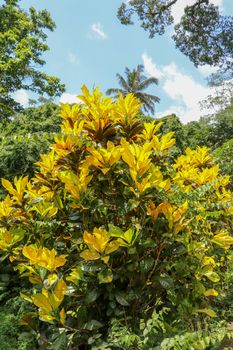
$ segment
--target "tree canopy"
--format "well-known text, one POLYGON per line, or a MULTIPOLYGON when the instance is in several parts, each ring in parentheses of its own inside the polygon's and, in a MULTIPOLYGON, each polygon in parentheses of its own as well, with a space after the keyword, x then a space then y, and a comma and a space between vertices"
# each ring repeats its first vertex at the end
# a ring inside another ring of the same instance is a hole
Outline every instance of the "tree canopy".
POLYGON ((15 101, 13 97, 13 93, 20 89, 30 90, 41 95, 45 93, 52 97, 61 94, 64 90, 64 85, 60 83, 60 79, 54 76, 48 75, 38 69, 46 63, 41 57, 49 48, 46 42, 47 37, 46 30, 54 31, 55 24, 47 10, 37 11, 31 6, 28 13, 19 7, 19 0, 5 0, 3 4, 0 8, 0 65, 0 106, 1 118, 10 116, 16 111, 20 109, 20 104, 15 101))
MULTIPOLYGON (((191 5, 185 7, 184 14, 179 22, 175 26, 175 32, 172 37, 174 40, 177 48, 183 53, 197 66, 207 64, 223 68, 232 70, 233 64, 232 58, 233 54, 233 17, 221 15, 217 6, 214 6, 210 0, 197 0, 191 5)), ((183 0, 131 0, 126 3, 124 1, 118 10, 118 17, 123 25, 133 24, 132 16, 137 14, 143 28, 148 31, 151 38, 156 34, 163 35, 167 26, 171 25, 174 21, 172 13, 173 6, 178 2, 182 3, 183 0)))
POLYGON ((217 113, 206 117, 202 117, 199 121, 192 121, 187 124, 183 126, 185 138, 186 138, 186 145, 189 145, 191 147, 195 147, 205 145, 214 149, 223 145, 224 142, 228 141, 232 138, 233 134, 233 103, 221 110, 217 113))

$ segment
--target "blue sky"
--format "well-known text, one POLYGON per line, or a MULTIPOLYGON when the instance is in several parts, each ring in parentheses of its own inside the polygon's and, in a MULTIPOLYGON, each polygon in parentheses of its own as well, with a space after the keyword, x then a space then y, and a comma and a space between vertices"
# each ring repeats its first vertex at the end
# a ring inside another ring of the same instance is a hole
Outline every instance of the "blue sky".
MULTIPOLYGON (((212 71, 210 67, 195 68, 193 64, 182 54, 176 49, 173 42, 170 38, 172 27, 168 29, 165 35, 149 39, 148 34, 137 23, 133 26, 122 26, 116 16, 117 10, 122 1, 115 0, 21 0, 21 7, 26 8, 33 6, 39 9, 46 8, 51 14, 56 23, 57 27, 54 32, 48 34, 48 44, 51 50, 44 55, 46 63, 42 70, 48 73, 60 77, 62 82, 66 84, 66 93, 62 96, 61 101, 73 102, 80 91, 81 87, 84 83, 90 88, 98 85, 104 93, 110 87, 117 87, 116 72, 124 75, 125 67, 134 68, 139 64, 144 64, 146 75, 159 77, 159 85, 151 87, 148 91, 160 97, 161 101, 156 107, 155 117, 159 117, 174 112, 185 122, 198 119, 202 113, 197 102, 204 98, 211 92, 206 83, 206 75, 212 71)), ((233 0, 211 0, 219 5, 225 14, 233 14, 233 0)), ((177 22, 180 18, 185 4, 190 4, 194 0, 179 0, 173 14, 177 22)), ((16 98, 27 105, 28 94, 23 91, 16 92, 16 98)))

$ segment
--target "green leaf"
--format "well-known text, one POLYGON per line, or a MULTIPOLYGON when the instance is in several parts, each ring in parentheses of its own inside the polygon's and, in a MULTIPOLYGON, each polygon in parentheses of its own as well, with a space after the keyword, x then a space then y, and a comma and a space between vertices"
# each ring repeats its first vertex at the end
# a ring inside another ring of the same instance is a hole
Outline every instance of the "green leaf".
POLYGON ((88 316, 87 307, 84 305, 80 306, 79 306, 76 311, 77 311, 77 326, 78 328, 82 328, 85 323, 87 320, 88 316))
POLYGON ((173 280, 170 276, 166 275, 162 275, 164 276, 161 276, 158 278, 159 282, 163 288, 167 290, 175 288, 174 287, 173 280))
POLYGON ((64 332, 60 334, 53 343, 49 349, 50 350, 67 350, 68 344, 67 337, 65 332, 64 332))
POLYGON ((90 330, 90 331, 99 329, 99 328, 103 327, 103 324, 100 322, 96 320, 92 320, 88 322, 84 325, 83 329, 90 330))
POLYGON ((215 272, 211 271, 206 273, 205 274, 205 275, 207 278, 213 282, 218 282, 220 279, 219 275, 215 272))
POLYGON ((113 274, 111 270, 112 269, 108 269, 104 270, 98 273, 98 277, 100 285, 102 283, 111 283, 113 279, 113 274))
POLYGON ((112 224, 108 224, 109 232, 112 237, 122 237, 124 236, 124 232, 118 227, 117 227, 112 224))
POLYGON ((153 266, 154 262, 154 259, 152 257, 148 257, 144 259, 145 260, 140 261, 140 270, 143 272, 147 272, 151 270, 153 266))
POLYGON ((155 248, 157 245, 155 241, 151 238, 150 237, 148 238, 144 241, 143 241, 141 245, 146 248, 155 248))
POLYGON ((133 241, 133 239, 135 231, 133 228, 128 229, 124 234, 124 237, 123 237, 127 242, 127 243, 131 244, 133 241))
POLYGON ((88 293, 87 294, 85 300, 86 303, 89 304, 93 302, 99 297, 99 292, 98 294, 97 290, 93 290, 88 293))
POLYGON ((129 303, 127 301, 122 295, 118 294, 116 295, 115 296, 115 297, 118 303, 123 306, 129 306, 129 303))

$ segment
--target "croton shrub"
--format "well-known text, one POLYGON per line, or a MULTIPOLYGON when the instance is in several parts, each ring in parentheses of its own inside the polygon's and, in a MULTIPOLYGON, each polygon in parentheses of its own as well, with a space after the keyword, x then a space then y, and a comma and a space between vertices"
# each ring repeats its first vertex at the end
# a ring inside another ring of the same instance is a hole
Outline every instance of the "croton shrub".
POLYGON ((233 244, 232 231, 232 194, 228 188, 229 177, 221 175, 219 167, 214 161, 208 148, 186 149, 185 153, 174 160, 170 155, 176 140, 172 132, 162 135, 159 131, 161 123, 157 121, 144 122, 139 118, 140 102, 131 94, 115 101, 103 96, 97 88, 92 93, 84 86, 80 104, 73 105, 63 104, 61 110, 61 132, 55 136, 53 144, 48 154, 41 155, 41 160, 37 164, 39 169, 32 180, 26 177, 15 178, 13 184, 2 178, 2 184, 9 193, 0 204, 0 247, 3 257, 7 258, 22 279, 21 297, 31 303, 31 311, 22 318, 21 322, 37 332, 47 323, 47 337, 49 345, 49 333, 59 332, 68 347, 81 346, 107 337, 107 330, 111 319, 119 318, 137 332, 141 320, 148 320, 156 309, 166 307, 166 319, 168 324, 182 318, 182 322, 191 322, 198 318, 216 317, 213 304, 221 293, 222 278, 230 260, 229 248, 233 244))

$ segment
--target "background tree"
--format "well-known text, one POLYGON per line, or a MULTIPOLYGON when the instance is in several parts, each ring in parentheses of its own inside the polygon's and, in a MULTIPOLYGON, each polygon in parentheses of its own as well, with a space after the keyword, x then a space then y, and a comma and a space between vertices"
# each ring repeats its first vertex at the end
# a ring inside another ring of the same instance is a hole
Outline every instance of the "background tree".
POLYGON ((186 145, 184 131, 182 123, 178 117, 174 114, 172 114, 164 117, 159 120, 163 122, 163 124, 161 128, 162 133, 174 132, 174 135, 176 139, 176 143, 172 149, 174 156, 178 156, 179 155, 183 152, 186 145))
POLYGON ((200 102, 201 108, 202 106, 204 110, 209 109, 210 113, 214 114, 213 113, 213 111, 216 113, 222 110, 231 105, 232 105, 233 101, 233 81, 231 77, 232 72, 219 69, 216 73, 211 74, 208 78, 208 85, 212 88, 213 92, 204 100, 200 102))
POLYGON ((15 111, 20 110, 21 105, 13 99, 12 94, 16 91, 20 89, 30 90, 41 95, 45 93, 52 97, 61 94, 64 90, 64 86, 57 77, 47 75, 46 73, 40 71, 39 67, 44 65, 45 61, 41 57, 43 53, 49 49, 46 43, 47 35, 45 30, 54 31, 55 24, 47 10, 37 11, 31 6, 28 13, 19 7, 19 0, 5 0, 3 5, 0 8, 0 48, 0 110, 1 118, 10 116, 15 111))
MULTIPOLYGON (((233 17, 220 15, 218 7, 213 5, 210 0, 196 0, 193 5, 186 6, 184 13, 179 23, 175 26, 175 32, 172 37, 174 40, 177 48, 188 57, 196 66, 207 64, 217 66, 228 69, 232 72, 233 62, 232 63, 233 48, 232 44, 233 38, 233 17)), ((122 3, 118 11, 118 17, 123 25, 133 24, 132 15, 137 14, 143 28, 148 31, 151 38, 156 34, 164 34, 166 27, 172 24, 174 21, 172 14, 172 8, 178 2, 182 3, 183 0, 131 0, 126 3, 122 3)))
POLYGON ((206 117, 202 117, 199 121, 192 121, 183 126, 186 141, 186 145, 193 148, 199 146, 205 145, 214 149, 223 145, 228 140, 232 139, 233 131, 233 104, 231 103, 230 105, 217 113, 206 117))
POLYGON ((205 117, 201 117, 198 121, 192 121, 184 125, 183 124, 183 129, 185 140, 186 147, 196 148, 198 146, 210 146, 209 137, 209 136, 211 132, 210 127, 210 118, 205 117))
POLYGON ((137 97, 142 104, 145 111, 148 112, 154 113, 154 104, 160 101, 159 97, 158 97, 143 91, 153 84, 158 84, 158 79, 153 77, 148 78, 143 75, 144 68, 143 65, 138 65, 136 69, 131 70, 127 67, 125 71, 126 79, 120 74, 116 74, 120 87, 121 88, 111 88, 106 91, 106 95, 110 95, 114 94, 114 98, 118 97, 120 92, 124 96, 132 92, 136 98, 137 97))
POLYGON ((58 132, 59 119, 58 115, 59 111, 59 106, 50 102, 49 103, 36 107, 29 107, 22 113, 17 114, 15 118, 6 125, 4 123, 0 124, 0 142, 1 146, 0 153, 0 178, 4 177, 8 179, 12 179, 15 176, 27 175, 32 176, 36 168, 34 163, 40 159, 39 155, 47 151, 53 139, 53 133, 58 132))

